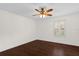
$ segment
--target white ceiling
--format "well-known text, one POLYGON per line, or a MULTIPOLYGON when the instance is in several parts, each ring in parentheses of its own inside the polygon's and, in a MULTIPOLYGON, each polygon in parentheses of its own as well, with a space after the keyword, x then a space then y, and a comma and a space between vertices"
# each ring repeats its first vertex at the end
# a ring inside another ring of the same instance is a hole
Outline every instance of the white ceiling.
POLYGON ((43 7, 52 8, 55 10, 51 13, 53 13, 53 16, 52 17, 56 16, 60 16, 70 14, 72 13, 79 12, 79 3, 0 3, 0 9, 5 10, 10 12, 15 13, 19 15, 20 15, 34 19, 41 19, 37 16, 31 16, 37 13, 34 9, 37 8, 38 10, 39 7, 43 7))

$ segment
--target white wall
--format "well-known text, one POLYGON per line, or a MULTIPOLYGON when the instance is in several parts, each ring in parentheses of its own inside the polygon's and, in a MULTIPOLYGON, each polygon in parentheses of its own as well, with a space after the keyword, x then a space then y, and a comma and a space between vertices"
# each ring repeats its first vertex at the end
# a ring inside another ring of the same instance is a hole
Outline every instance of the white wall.
POLYGON ((56 17, 52 17, 52 19, 47 18, 39 20, 38 23, 39 25, 37 31, 38 29, 38 39, 45 40, 53 42, 55 42, 67 44, 79 46, 79 13, 75 13, 73 14, 62 16, 56 17), (63 37, 58 37, 54 35, 54 24, 56 20, 60 20, 63 19, 65 20, 65 36, 63 37))
POLYGON ((3 51, 10 48, 20 45, 26 43, 35 39, 35 37, 34 34, 35 36, 36 26, 35 21, 31 19, 24 17, 11 13, 8 13, 10 12, 0 10, 0 51, 3 51))
POLYGON ((56 17, 49 18, 51 17, 43 19, 40 18, 40 20, 28 19, 30 18, 20 16, 12 13, 8 13, 10 12, 0 10, 0 51, 3 51, 7 49, 12 48, 19 45, 23 44, 36 39, 46 40, 48 41, 62 43, 66 44, 75 45, 79 46, 79 25, 78 27, 79 23, 79 13, 76 13, 68 15, 56 17), (58 19, 64 19, 65 21, 65 37, 56 37, 54 34, 54 24, 56 20, 60 20, 58 19))

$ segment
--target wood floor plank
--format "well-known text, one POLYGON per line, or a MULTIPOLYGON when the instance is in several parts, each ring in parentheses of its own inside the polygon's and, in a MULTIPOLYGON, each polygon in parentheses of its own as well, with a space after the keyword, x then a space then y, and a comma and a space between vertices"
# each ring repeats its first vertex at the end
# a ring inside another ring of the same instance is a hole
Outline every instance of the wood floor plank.
POLYGON ((51 42, 40 40, 37 40, 30 42, 17 47, 11 49, 5 50, 7 51, 0 52, 0 56, 79 56, 79 46, 75 46, 63 44, 51 42))

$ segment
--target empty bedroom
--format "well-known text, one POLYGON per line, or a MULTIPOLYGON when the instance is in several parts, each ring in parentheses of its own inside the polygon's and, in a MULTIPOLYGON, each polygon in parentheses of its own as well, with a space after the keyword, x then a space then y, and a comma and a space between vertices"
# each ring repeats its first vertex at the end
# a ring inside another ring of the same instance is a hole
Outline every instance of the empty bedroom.
POLYGON ((79 56, 79 3, 0 3, 0 56, 79 56))

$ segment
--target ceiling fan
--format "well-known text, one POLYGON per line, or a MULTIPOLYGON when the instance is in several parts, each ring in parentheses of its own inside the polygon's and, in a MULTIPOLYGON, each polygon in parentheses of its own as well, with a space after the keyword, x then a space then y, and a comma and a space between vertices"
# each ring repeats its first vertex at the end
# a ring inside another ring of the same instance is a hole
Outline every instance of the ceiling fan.
POLYGON ((48 13, 54 10, 52 9, 48 9, 41 7, 43 8, 37 9, 34 10, 40 13, 34 15, 32 16, 37 16, 38 15, 42 18, 44 18, 46 16, 52 16, 52 14, 48 13))

